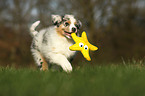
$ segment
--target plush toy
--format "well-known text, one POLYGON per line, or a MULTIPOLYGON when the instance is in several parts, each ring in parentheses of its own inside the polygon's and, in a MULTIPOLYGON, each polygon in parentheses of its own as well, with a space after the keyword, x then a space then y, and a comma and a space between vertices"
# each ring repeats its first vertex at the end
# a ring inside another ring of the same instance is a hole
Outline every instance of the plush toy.
POLYGON ((86 32, 83 31, 81 37, 76 36, 76 34, 74 33, 71 34, 72 37, 75 42, 75 44, 69 47, 70 50, 75 51, 79 51, 83 54, 84 58, 85 58, 89 61, 91 61, 91 59, 89 55, 89 50, 90 50, 94 51, 98 49, 99 48, 95 46, 91 44, 90 44, 87 38, 86 32))

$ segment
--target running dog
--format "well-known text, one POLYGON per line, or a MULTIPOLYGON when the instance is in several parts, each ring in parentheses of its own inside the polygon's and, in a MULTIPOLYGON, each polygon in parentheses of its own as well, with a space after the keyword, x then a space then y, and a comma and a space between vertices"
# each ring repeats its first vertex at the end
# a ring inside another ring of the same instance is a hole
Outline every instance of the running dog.
POLYGON ((74 44, 74 42, 71 37, 71 33, 75 33, 78 34, 78 30, 79 30, 81 26, 81 22, 78 20, 72 15, 67 14, 63 16, 58 15, 54 15, 50 16, 52 17, 53 26, 51 26, 47 28, 43 29, 39 31, 36 30, 36 27, 39 25, 40 21, 37 21, 31 25, 30 29, 30 33, 33 39, 31 46, 31 51, 35 61, 37 65, 40 69, 41 70, 48 70, 48 67, 49 69, 51 65, 55 65, 61 66, 62 69, 67 72, 71 72, 72 70, 71 61, 76 52, 74 51, 69 50, 69 47, 74 44))

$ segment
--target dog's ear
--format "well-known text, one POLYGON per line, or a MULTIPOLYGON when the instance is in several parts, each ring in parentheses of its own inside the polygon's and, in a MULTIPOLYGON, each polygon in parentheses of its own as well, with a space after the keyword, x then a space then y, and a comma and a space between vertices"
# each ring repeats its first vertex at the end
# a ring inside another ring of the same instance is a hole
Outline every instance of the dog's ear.
POLYGON ((63 17, 64 20, 69 20, 70 18, 74 18, 74 15, 65 14, 63 17))
POLYGON ((76 25, 77 29, 80 29, 82 26, 82 24, 80 20, 78 20, 76 25))
POLYGON ((54 25, 58 25, 62 20, 62 17, 59 15, 51 15, 52 21, 54 25))

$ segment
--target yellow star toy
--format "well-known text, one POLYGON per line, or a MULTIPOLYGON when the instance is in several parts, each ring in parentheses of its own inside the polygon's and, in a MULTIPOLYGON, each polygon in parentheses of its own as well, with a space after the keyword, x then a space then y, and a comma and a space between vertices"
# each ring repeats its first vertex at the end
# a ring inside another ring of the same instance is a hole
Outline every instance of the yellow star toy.
POLYGON ((70 50, 75 51, 79 51, 83 54, 84 58, 85 58, 89 61, 91 61, 91 59, 89 55, 89 50, 90 50, 94 51, 98 49, 99 48, 95 46, 91 44, 90 44, 87 38, 86 32, 84 31, 83 30, 81 37, 79 37, 74 33, 71 34, 72 37, 75 42, 75 44, 69 47, 70 50))

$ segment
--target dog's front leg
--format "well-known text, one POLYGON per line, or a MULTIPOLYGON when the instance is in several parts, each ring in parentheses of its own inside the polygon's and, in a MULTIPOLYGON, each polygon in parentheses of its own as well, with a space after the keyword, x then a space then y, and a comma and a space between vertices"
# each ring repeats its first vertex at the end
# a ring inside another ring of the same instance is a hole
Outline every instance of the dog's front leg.
POLYGON ((50 61, 50 63, 54 63, 61 66, 63 70, 67 72, 71 72, 72 71, 72 67, 71 64, 64 55, 60 54, 53 54, 55 53, 51 54, 50 61))

